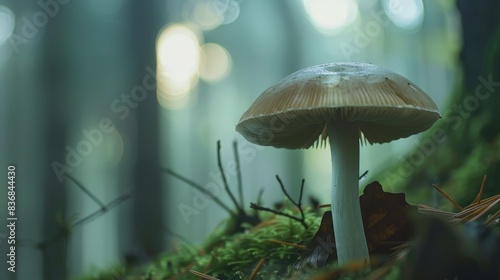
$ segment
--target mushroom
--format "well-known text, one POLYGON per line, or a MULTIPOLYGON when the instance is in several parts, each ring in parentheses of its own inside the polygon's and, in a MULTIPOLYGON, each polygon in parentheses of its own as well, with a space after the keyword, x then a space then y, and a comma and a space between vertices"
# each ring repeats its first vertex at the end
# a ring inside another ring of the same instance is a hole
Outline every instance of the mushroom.
POLYGON ((369 255, 364 232, 359 200, 359 142, 384 143, 418 133, 428 129, 440 116, 436 105, 422 90, 401 75, 372 64, 362 63, 332 63, 314 66, 300 70, 286 77, 263 92, 243 115, 235 129, 250 142, 261 145, 292 149, 306 149, 314 145, 325 144, 329 140, 332 163, 332 171, 331 204, 338 261, 340 265, 355 261, 363 261, 369 268, 369 255))

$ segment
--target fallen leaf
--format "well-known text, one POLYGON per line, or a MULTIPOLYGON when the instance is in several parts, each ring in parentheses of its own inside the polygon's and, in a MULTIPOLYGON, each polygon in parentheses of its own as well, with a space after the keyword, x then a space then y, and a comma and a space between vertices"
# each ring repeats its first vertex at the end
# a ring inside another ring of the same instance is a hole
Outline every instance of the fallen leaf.
MULTIPOLYGON (((370 255, 388 255, 392 253, 391 249, 410 240, 414 231, 412 223, 409 218, 409 214, 417 212, 417 207, 409 205, 405 200, 405 195, 401 193, 396 194, 384 192, 381 185, 377 182, 373 182, 366 187, 363 194, 360 198, 361 209, 367 244, 369 249, 370 255)), ((295 267, 299 269, 310 267, 318 268, 323 267, 337 259, 331 211, 326 211, 323 215, 320 226, 314 237, 306 247, 295 267)))
POLYGON ((408 218, 417 213, 417 207, 409 205, 406 201, 404 193, 392 193, 384 192, 381 185, 377 182, 373 182, 366 187, 363 194, 360 198, 361 209, 364 227, 369 251, 371 255, 388 255, 392 252, 392 248, 402 244, 410 240, 414 233, 414 228, 412 220, 408 218))

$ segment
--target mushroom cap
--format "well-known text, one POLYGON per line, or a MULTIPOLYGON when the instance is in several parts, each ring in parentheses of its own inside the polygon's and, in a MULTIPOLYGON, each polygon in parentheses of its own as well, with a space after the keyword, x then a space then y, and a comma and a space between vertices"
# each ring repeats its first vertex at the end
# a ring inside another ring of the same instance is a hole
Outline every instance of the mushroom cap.
POLYGON ((310 67, 300 70, 286 77, 263 92, 242 116, 235 129, 250 142, 261 145, 292 149, 309 148, 318 140, 327 141, 327 121, 342 120, 351 122, 359 127, 360 137, 364 137, 369 143, 384 143, 409 136, 428 129, 440 116, 436 105, 428 95, 422 90, 403 76, 373 64, 361 63, 330 63, 310 67))

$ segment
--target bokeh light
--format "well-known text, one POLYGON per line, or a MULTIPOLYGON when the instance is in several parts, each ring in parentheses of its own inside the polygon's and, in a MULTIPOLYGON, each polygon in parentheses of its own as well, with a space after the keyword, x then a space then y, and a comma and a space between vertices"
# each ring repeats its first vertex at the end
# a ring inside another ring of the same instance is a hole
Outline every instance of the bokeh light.
POLYGON ((15 16, 13 12, 8 8, 6 6, 0 5, 0 45, 4 44, 10 37, 12 34, 14 30, 15 24, 15 16))
POLYGON ((200 51, 199 46, 201 41, 200 36, 192 29, 184 25, 176 24, 164 28, 160 33, 157 40, 157 73, 158 93, 162 98, 159 95, 159 100, 173 100, 183 98, 188 94, 191 88, 195 86, 198 80, 198 71, 200 56, 200 51))
POLYGON ((240 11, 240 7, 238 2, 234 0, 191 0, 185 2, 184 12, 185 10, 186 19, 194 23, 202 30, 212 30, 223 24, 228 24, 234 22, 238 18, 240 11))
POLYGON ((409 30, 421 28, 420 27, 423 21, 424 15, 424 8, 422 0, 383 0, 383 6, 385 11, 390 20, 397 26, 401 28, 409 30))
POLYGON ((304 7, 311 21, 320 32, 327 33, 334 32, 353 23, 358 15, 358 8, 356 0, 338 0, 334 1, 328 0, 302 0, 304 7))
POLYGON ((224 17, 222 24, 229 24, 233 22, 239 17, 240 11, 240 7, 239 2, 238 2, 234 0, 229 0, 226 8, 223 13, 224 17))
POLYGON ((229 72, 231 68, 231 59, 230 55, 226 49, 219 45, 214 43, 206 43, 201 48, 201 57, 199 70, 199 74, 201 78, 205 81, 210 82, 217 82, 221 80, 226 77, 229 72))

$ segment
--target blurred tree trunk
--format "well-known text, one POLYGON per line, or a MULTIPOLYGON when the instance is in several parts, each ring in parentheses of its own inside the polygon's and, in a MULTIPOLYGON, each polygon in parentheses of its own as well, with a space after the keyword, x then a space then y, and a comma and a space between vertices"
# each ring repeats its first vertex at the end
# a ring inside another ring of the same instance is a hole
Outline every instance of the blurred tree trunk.
MULTIPOLYGON (((166 235, 164 229, 167 222, 163 213, 163 198, 164 188, 161 184, 159 161, 160 156, 158 124, 158 104, 156 96, 156 89, 148 90, 148 97, 136 108, 137 125, 137 138, 135 144, 137 148, 137 160, 134 169, 134 199, 132 227, 134 231, 133 236, 134 243, 142 245, 141 255, 145 253, 149 257, 160 252, 164 249, 164 239, 166 235)), ((132 1, 130 5, 131 18, 133 22, 133 44, 132 48, 135 56, 136 81, 141 85, 145 76, 151 74, 146 71, 146 66, 156 72, 156 56, 155 45, 157 34, 166 21, 165 3, 162 1, 148 0, 146 1, 132 1)), ((152 79, 149 83, 156 80, 156 76, 152 79)))
MULTIPOLYGON (((70 71, 67 69, 74 69, 71 64, 71 58, 64 49, 65 33, 60 31, 60 27, 65 25, 69 18, 62 15, 54 18, 37 32, 44 32, 39 50, 40 63, 35 66, 41 82, 41 86, 36 92, 42 97, 43 103, 38 105, 44 110, 45 119, 43 135, 46 137, 44 150, 46 154, 42 168, 45 177, 43 195, 44 207, 42 212, 43 218, 43 235, 38 240, 40 248, 33 248, 41 252, 43 260, 43 279, 64 279, 68 278, 66 262, 67 242, 68 235, 52 239, 64 230, 62 223, 66 222, 66 190, 60 179, 54 172, 52 164, 55 161, 66 165, 66 147, 69 142, 67 137, 71 126, 70 118, 65 115, 64 102, 65 98, 72 89, 69 82, 70 71)), ((31 209, 32 213, 36 213, 36 209, 31 209)), ((33 115, 32 120, 38 118, 33 115)), ((33 1, 33 5, 38 2, 33 1)), ((38 42, 29 42, 34 44, 38 42)))
MULTIPOLYGON (((41 88, 37 90, 37 94, 41 95, 44 102, 38 105, 44 109, 45 121, 44 127, 45 145, 46 156, 42 167, 45 177, 43 195, 44 207, 42 212, 43 218, 43 235, 39 237, 38 242, 48 242, 37 248, 42 254, 43 262, 43 279, 68 279, 66 261, 67 237, 63 237, 49 241, 55 235, 63 230, 61 222, 66 221, 66 189, 53 170, 52 163, 56 161, 66 165, 66 147, 69 142, 67 138, 71 125, 70 118, 64 115, 64 100, 71 88, 68 82, 70 73, 69 69, 74 69, 71 64, 71 59, 64 50, 65 35, 59 28, 65 25, 68 18, 63 15, 55 18, 44 27, 44 34, 39 53, 41 60, 36 73, 41 79, 41 88)), ((31 209, 32 213, 36 213, 36 209, 31 209)), ((38 118, 33 115, 32 120, 38 118)), ((25 269, 30 264, 25 264, 25 269)))
POLYGON ((455 89, 447 108, 441 111, 442 118, 435 125, 432 130, 425 135, 416 150, 409 154, 405 163, 408 170, 402 171, 402 164, 385 173, 386 184, 395 185, 415 191, 431 190, 431 183, 440 185, 463 205, 470 203, 477 193, 484 175, 488 176, 485 187, 485 197, 499 192, 497 186, 500 181, 500 112, 500 20, 499 14, 500 2, 495 0, 481 1, 457 0, 457 7, 461 15, 463 44, 459 59, 462 70, 461 80, 455 89), (422 161, 416 160, 420 155, 426 155, 422 161))
MULTIPOLYGON (((60 19, 56 19, 43 30, 37 26, 27 26, 33 12, 38 8, 37 1, 8 1, 4 4, 12 9, 14 13, 26 21, 18 21, 12 39, 2 46, 8 57, 2 66, 2 79, 6 80, 2 87, 2 94, 6 101, 6 134, 1 136, 5 157, 2 156, 2 168, 7 169, 7 165, 14 165, 16 169, 16 241, 16 274, 7 272, 5 258, 3 269, 0 273, 0 279, 66 279, 65 254, 66 245, 63 239, 48 245, 37 246, 42 241, 55 233, 60 227, 56 219, 59 213, 64 220, 65 201, 66 194, 51 166, 52 161, 64 161, 67 131, 65 120, 61 115, 59 100, 65 92, 64 86, 65 62, 59 51, 49 44, 50 40, 61 40, 54 28, 60 19), (42 32, 46 35, 41 41, 42 32)), ((6 243, 0 240, 0 245, 4 248, 6 243)), ((0 229, 0 234, 7 232, 0 229)), ((2 194, 2 198, 7 196, 2 194)))

